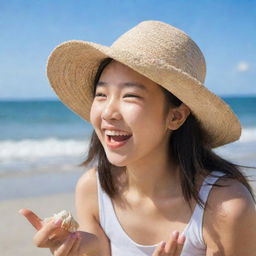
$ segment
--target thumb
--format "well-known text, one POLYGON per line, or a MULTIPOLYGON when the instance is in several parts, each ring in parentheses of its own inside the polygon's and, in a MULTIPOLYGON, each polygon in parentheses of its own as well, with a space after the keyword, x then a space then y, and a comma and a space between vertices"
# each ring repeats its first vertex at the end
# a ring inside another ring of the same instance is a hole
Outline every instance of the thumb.
POLYGON ((24 209, 20 209, 19 212, 22 215, 27 218, 28 221, 33 225, 35 229, 40 230, 42 228, 43 224, 43 222, 35 213, 28 209, 22 208, 24 209))

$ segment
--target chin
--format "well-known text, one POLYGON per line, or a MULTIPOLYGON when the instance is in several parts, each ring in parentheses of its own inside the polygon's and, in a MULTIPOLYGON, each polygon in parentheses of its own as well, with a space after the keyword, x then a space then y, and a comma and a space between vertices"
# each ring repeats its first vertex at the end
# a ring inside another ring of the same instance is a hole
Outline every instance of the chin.
POLYGON ((123 161, 117 161, 108 159, 111 164, 117 167, 123 167, 127 165, 127 163, 123 161))
POLYGON ((128 161, 128 160, 126 157, 125 159, 122 157, 112 157, 107 155, 107 158, 110 163, 115 166, 119 167, 123 167, 127 165, 128 161))

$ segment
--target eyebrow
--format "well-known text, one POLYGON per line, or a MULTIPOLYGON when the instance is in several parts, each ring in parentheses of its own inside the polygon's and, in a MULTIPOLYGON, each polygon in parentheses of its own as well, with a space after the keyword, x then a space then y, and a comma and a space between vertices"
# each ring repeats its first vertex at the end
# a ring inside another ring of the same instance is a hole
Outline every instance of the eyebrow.
MULTIPOLYGON (((144 90, 146 90, 146 87, 142 84, 140 84, 132 82, 125 82, 123 83, 119 83, 120 86, 125 87, 134 87, 144 90)), ((96 86, 105 87, 105 86, 109 86, 109 84, 107 82, 99 81, 96 86)))

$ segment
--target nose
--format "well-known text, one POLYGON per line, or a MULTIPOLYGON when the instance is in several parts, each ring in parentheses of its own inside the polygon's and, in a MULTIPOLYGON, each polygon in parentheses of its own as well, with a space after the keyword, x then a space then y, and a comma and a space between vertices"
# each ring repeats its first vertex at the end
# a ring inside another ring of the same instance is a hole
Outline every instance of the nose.
POLYGON ((107 120, 120 120, 121 118, 121 114, 119 110, 119 106, 117 102, 113 99, 109 101, 108 101, 104 107, 104 110, 102 112, 102 116, 101 114, 102 119, 107 120))

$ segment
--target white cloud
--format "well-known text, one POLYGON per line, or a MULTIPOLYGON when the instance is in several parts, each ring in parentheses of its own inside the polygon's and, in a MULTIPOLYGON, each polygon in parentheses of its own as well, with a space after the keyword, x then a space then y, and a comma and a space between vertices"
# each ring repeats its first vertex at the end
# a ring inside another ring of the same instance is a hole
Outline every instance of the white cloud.
POLYGON ((242 61, 238 63, 236 69, 238 72, 244 72, 248 70, 249 70, 250 66, 248 62, 242 61))

